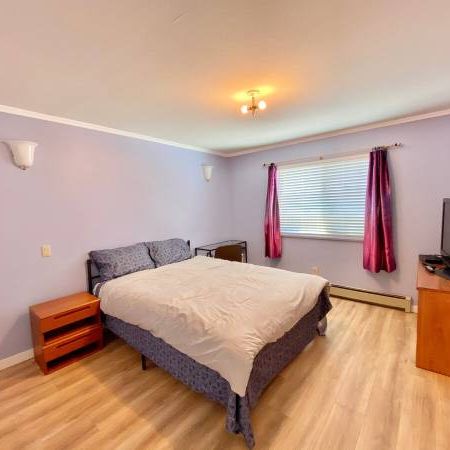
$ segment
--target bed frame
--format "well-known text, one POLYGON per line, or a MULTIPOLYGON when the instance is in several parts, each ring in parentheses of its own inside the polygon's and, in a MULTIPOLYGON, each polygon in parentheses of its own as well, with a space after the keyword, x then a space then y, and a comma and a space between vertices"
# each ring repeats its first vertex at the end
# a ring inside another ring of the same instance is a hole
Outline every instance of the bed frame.
MULTIPOLYGON (((141 366, 144 371, 147 367, 147 359, 192 389, 223 405, 226 410, 226 429, 231 432, 243 434, 248 448, 252 448, 255 444, 251 423, 250 412, 267 386, 317 335, 325 335, 327 324, 326 315, 332 307, 328 297, 329 289, 327 286, 321 293, 313 309, 298 321, 291 329, 275 342, 267 344, 256 356, 247 388, 245 397, 241 397, 232 391, 229 382, 214 370, 199 363, 148 331, 109 315, 104 315, 104 321, 105 327, 121 338, 129 345, 139 352, 141 356, 141 366)), ((88 260, 87 264, 88 274, 88 285, 91 293, 94 286, 94 282, 100 278, 95 272, 96 268, 92 262, 88 260)))
POLYGON ((100 276, 96 267, 94 263, 91 259, 86 260, 87 278, 87 284, 88 292, 92 294, 93 294, 93 290, 95 285, 99 282, 100 282, 100 276))

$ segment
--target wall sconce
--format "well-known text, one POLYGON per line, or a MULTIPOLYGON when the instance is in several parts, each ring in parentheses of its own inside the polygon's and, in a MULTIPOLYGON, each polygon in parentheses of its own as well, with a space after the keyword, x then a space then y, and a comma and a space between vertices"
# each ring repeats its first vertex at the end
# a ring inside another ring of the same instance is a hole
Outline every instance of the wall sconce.
POLYGON ((17 167, 23 170, 25 170, 29 168, 33 165, 35 148, 36 148, 38 144, 34 142, 21 140, 14 140, 10 141, 5 142, 9 147, 12 153, 14 161, 17 167))
POLYGON ((212 176, 213 168, 215 166, 204 164, 202 166, 202 170, 204 179, 208 182, 211 180, 212 176))

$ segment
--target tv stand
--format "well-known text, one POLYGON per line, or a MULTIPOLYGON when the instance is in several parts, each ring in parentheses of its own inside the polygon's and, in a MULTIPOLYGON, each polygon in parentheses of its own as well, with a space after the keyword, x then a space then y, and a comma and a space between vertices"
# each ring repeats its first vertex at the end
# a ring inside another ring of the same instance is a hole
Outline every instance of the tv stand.
POLYGON ((450 280, 445 279, 428 272, 420 261, 418 265, 417 284, 417 288, 419 293, 418 308, 417 339, 416 365, 421 368, 446 375, 450 377, 450 280))

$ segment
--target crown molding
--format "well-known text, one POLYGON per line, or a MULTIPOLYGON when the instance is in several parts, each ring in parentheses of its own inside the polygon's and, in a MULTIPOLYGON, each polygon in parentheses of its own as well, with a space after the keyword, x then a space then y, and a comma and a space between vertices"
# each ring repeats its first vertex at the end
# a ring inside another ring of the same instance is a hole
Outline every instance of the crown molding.
POLYGON ((0 104, 0 112, 19 116, 32 118, 45 121, 77 127, 105 133, 112 134, 164 145, 175 147, 182 149, 206 153, 212 154, 218 156, 225 156, 221 152, 171 141, 133 132, 118 129, 90 123, 47 114, 18 108, 0 104))
POLYGON ((298 144, 316 141, 329 138, 366 131, 381 128, 404 124, 429 119, 441 117, 450 115, 450 109, 443 110, 427 113, 408 116, 396 119, 376 122, 369 124, 322 133, 312 135, 298 138, 292 140, 254 147, 239 151, 234 152, 222 153, 222 156, 229 157, 235 157, 258 152, 291 146, 298 144))
POLYGON ((387 127, 423 120, 441 117, 450 115, 450 109, 441 110, 428 113, 412 115, 390 120, 374 122, 369 124, 342 129, 323 133, 315 134, 281 142, 247 148, 243 150, 230 151, 222 150, 213 150, 180 143, 133 132, 108 127, 52 115, 41 113, 0 104, 0 112, 25 117, 87 129, 121 136, 174 147, 182 149, 200 152, 228 158, 250 154, 278 148, 282 148, 299 144, 321 140, 329 138, 387 127))

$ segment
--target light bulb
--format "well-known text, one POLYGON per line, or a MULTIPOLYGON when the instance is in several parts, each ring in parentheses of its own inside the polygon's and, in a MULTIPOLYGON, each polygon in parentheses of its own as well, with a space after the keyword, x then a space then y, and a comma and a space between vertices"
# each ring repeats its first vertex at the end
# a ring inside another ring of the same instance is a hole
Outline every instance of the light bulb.
POLYGON ((265 101, 264 100, 260 100, 258 103, 258 107, 261 111, 262 110, 266 109, 267 105, 265 101))
POLYGON ((248 112, 248 106, 246 105, 242 105, 240 109, 241 113, 243 114, 247 114, 248 112))

